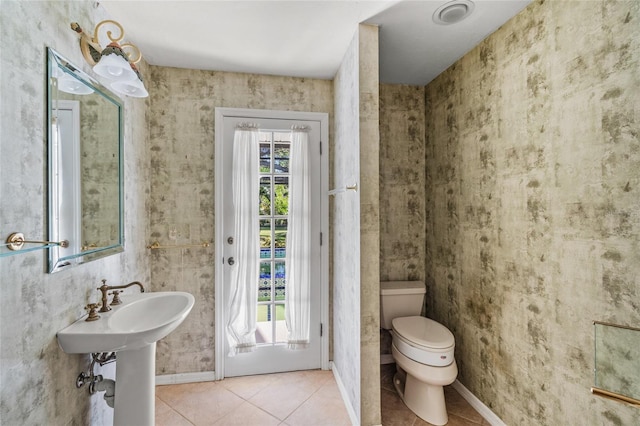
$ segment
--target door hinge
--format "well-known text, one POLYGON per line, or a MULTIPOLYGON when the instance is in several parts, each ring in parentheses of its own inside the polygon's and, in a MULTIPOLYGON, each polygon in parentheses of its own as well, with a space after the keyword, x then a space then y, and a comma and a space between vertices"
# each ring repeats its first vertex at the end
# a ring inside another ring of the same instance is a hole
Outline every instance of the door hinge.
POLYGON ((323 234, 321 231, 320 236, 320 244, 322 247, 323 243, 323 234))
POLYGON ((322 145, 323 145, 322 141, 320 141, 320 155, 324 154, 323 153, 322 145))
POLYGON ((323 325, 324 324, 320 323, 320 335, 322 338, 323 334, 323 325))

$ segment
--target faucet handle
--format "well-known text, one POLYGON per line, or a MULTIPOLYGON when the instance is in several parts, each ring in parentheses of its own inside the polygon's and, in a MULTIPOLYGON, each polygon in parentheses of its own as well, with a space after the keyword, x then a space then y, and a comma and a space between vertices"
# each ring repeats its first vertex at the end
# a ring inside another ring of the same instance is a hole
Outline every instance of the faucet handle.
POLYGON ((102 285, 96 289, 101 292, 101 297, 102 307, 100 308, 100 312, 109 312, 111 309, 108 303, 107 292, 110 288, 106 283, 106 279, 102 279, 102 285))
POLYGON ((85 321, 94 321, 99 319, 100 317, 97 313, 98 304, 96 303, 90 303, 84 308, 90 313, 85 321))
POLYGON ((101 286, 96 289, 104 292, 104 291, 108 290, 106 283, 107 280, 105 279, 103 279, 101 280, 102 284, 101 286))
POLYGON ((113 295, 113 298, 110 304, 111 305, 117 305, 122 304, 122 302, 119 296, 120 293, 122 293, 122 290, 115 290, 111 292, 110 295, 113 295))

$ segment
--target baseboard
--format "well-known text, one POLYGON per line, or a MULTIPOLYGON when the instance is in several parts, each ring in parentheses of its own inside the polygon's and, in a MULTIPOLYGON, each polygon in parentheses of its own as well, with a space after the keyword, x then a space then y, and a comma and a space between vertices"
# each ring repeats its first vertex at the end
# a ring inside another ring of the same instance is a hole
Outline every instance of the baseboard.
POLYGON ((334 376, 345 406, 351 421, 352 425, 356 426, 359 425, 359 421, 355 411, 350 402, 347 392, 336 368, 333 361, 330 361, 330 367, 334 376))
POLYGON ((162 385, 179 384, 201 382, 212 381, 216 380, 214 371, 204 371, 206 372, 187 373, 183 373, 155 376, 155 385, 162 385))
POLYGON ((456 380, 452 385, 453 388, 485 419, 493 426, 506 426, 506 424, 488 407, 466 388, 463 384, 456 380))

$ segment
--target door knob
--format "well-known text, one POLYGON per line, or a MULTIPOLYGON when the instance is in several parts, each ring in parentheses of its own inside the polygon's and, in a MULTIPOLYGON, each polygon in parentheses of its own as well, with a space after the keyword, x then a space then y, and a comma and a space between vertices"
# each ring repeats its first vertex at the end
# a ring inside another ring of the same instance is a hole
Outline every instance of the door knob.
POLYGON ((233 257, 229 257, 227 261, 228 265, 234 265, 235 263, 235 261, 233 257))

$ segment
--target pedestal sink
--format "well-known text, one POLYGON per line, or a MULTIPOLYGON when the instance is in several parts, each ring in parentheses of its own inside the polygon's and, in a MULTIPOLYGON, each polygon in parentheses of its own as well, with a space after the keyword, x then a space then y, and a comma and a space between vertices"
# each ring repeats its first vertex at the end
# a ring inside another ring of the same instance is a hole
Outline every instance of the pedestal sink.
POLYGON ((158 292, 154 293, 127 294, 122 296, 123 305, 114 306, 112 311, 100 314, 100 320, 88 322, 83 318, 57 333, 58 342, 63 351, 70 354, 104 352, 117 352, 116 371, 116 385, 114 415, 114 425, 137 425, 141 426, 154 424, 155 408, 155 364, 156 342, 170 333, 182 323, 192 309, 195 300, 192 294, 184 292, 158 292))

